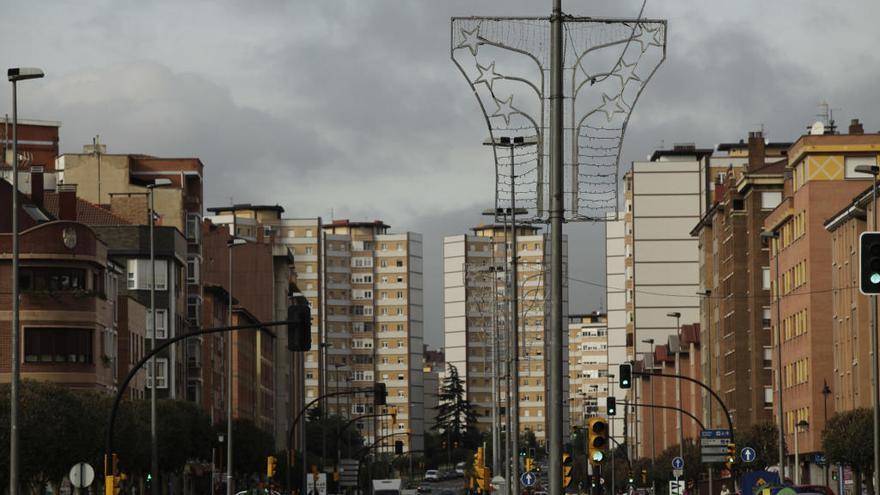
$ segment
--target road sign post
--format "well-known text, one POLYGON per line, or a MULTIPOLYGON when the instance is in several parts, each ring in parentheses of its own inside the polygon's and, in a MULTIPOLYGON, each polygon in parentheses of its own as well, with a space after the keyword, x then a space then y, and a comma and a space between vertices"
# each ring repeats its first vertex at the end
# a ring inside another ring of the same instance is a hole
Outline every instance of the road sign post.
POLYGON ((744 447, 741 451, 740 456, 743 462, 749 463, 753 462, 756 458, 756 452, 753 448, 749 447, 744 447))
POLYGON ((731 430, 727 429, 706 429, 701 432, 700 444, 701 448, 701 463, 723 463, 728 461, 727 455, 728 451, 728 446, 731 442, 732 434, 731 430))
POLYGON ((684 461, 682 457, 674 457, 672 461, 672 465, 673 469, 680 470, 684 469, 684 461))
POLYGON ((537 481, 537 477, 534 473, 530 471, 525 471, 520 477, 521 484, 525 487, 530 487, 534 486, 537 481))

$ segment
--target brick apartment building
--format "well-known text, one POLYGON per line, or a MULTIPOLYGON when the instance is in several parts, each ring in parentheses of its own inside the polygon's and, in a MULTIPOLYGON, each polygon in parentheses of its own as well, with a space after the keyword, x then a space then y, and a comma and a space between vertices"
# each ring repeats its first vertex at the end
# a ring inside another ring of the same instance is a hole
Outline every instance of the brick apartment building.
POLYGON ((836 216, 870 185, 870 177, 855 172, 855 166, 876 162, 880 135, 864 133, 856 121, 848 134, 802 135, 789 150, 787 168, 790 173, 785 182, 784 199, 764 221, 764 230, 780 235, 771 242, 769 265, 773 297, 771 311, 773 329, 782 333, 783 398, 785 435, 789 453, 793 453, 795 425, 806 421, 807 429, 799 428, 799 445, 802 474, 801 479, 806 483, 819 479, 825 471, 815 464, 813 455, 821 450, 821 435, 825 423, 824 410, 826 397, 822 393, 825 383, 833 383, 836 402, 846 403, 846 391, 853 370, 860 371, 868 366, 851 367, 847 363, 835 368, 835 336, 835 327, 840 338, 847 339, 849 329, 858 327, 857 316, 838 306, 835 316, 835 303, 846 303, 829 296, 833 288, 834 275, 846 260, 839 257, 835 266, 833 235, 823 226, 827 220, 836 216), (780 299, 781 324, 776 318, 776 294, 780 299))

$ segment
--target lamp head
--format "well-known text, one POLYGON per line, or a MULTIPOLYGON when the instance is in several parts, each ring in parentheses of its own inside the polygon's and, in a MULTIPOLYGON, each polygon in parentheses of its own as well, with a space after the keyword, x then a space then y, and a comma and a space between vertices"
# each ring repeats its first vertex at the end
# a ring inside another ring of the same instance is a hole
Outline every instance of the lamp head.
POLYGON ((871 175, 876 177, 880 172, 880 166, 876 165, 857 165, 855 168, 855 172, 862 173, 862 174, 871 175))
POLYGON ((149 189, 166 186, 172 184, 171 180, 166 178, 158 178, 154 180, 152 184, 148 184, 146 187, 149 189))
POLYGON ((9 81, 14 82, 30 79, 35 79, 44 77, 44 73, 41 69, 32 67, 19 67, 15 68, 9 68, 7 72, 8 78, 9 81))
POLYGON ((679 318, 681 317, 681 313, 679 312, 671 312, 666 314, 669 317, 679 318))
POLYGON ((779 237, 779 235, 778 231, 764 231, 760 233, 760 237, 762 238, 769 239, 775 239, 779 237))

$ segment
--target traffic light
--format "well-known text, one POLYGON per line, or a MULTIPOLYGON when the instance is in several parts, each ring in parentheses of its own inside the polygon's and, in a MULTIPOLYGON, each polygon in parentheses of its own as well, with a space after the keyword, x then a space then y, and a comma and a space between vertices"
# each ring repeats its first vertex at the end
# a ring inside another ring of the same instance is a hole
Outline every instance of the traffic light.
POLYGON ((648 480, 648 471, 645 469, 644 468, 641 472, 641 480, 643 485, 647 484, 648 480))
POLYGON ((863 232, 860 236, 859 260, 860 264, 860 291, 866 295, 880 294, 880 232, 863 232))
POLYGON ((374 406, 383 406, 387 404, 387 395, 386 384, 381 382, 374 382, 374 388, 373 393, 374 397, 374 406))
POLYGON ((311 350, 311 311, 307 301, 302 295, 295 298, 296 303, 288 307, 287 327, 288 339, 288 349, 293 352, 303 352, 311 350))
POLYGON ((534 461, 532 458, 526 457, 524 467, 525 472, 530 472, 534 470, 534 461))
POLYGON ((272 456, 267 456, 267 478, 271 479, 275 476, 277 468, 277 461, 276 457, 272 456))
POLYGON ((727 445, 727 455, 726 453, 727 461, 728 463, 732 463, 735 462, 736 456, 736 447, 734 443, 730 443, 728 444, 727 445))
POLYGON ((394 446, 395 455, 402 455, 403 453, 403 449, 404 445, 403 441, 399 440, 395 441, 395 448, 394 446))
POLYGON ((105 495, 119 495, 121 482, 126 479, 125 474, 120 474, 118 467, 118 459, 117 454, 113 453, 109 462, 109 466, 107 465, 108 461, 105 455, 105 495))
POLYGON ((491 472, 485 465, 485 452, 482 447, 478 447, 474 456, 473 469, 476 483, 482 492, 488 492, 490 487, 491 479, 491 472))
POLYGON ((630 389, 632 386, 632 363, 622 363, 619 367, 619 384, 621 389, 630 389))
POLYGON ((632 472, 629 472, 628 476, 627 481, 629 485, 633 485, 635 482, 635 480, 632 472))
POLYGON ((530 447, 529 449, 528 447, 528 457, 533 458, 537 457, 536 456, 536 451, 534 447, 530 447))
POLYGON ((525 457, 527 456, 527 452, 526 448, 521 448, 519 454, 521 457, 525 457))
POLYGON ((573 461, 571 456, 567 453, 563 453, 562 458, 562 488, 567 488, 571 484, 572 478, 573 461))
POLYGON ((616 398, 612 396, 606 397, 606 408, 608 416, 616 416, 616 398))
POLYGON ((588 435, 588 441, 589 461, 593 464, 600 464, 604 459, 605 455, 605 451, 608 445, 608 423, 604 418, 594 417, 589 419, 588 426, 589 430, 588 435))

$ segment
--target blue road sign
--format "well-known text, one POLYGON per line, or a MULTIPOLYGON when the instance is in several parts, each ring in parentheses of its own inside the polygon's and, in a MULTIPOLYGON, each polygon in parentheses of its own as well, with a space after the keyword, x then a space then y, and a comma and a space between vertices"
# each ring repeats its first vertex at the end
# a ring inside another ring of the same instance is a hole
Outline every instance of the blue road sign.
POLYGON ((753 462, 756 458, 756 452, 753 448, 749 447, 744 447, 741 451, 741 457, 742 461, 748 463, 753 462))
POLYGON ((526 487, 534 486, 537 481, 536 475, 530 471, 527 471, 522 474, 520 478, 521 484, 526 487))
POLYGON ((818 453, 814 455, 814 462, 818 465, 825 465, 827 460, 824 454, 818 453))
POLYGON ((701 438, 731 438, 732 436, 730 429, 708 429, 706 430, 702 430, 700 434, 701 438))
POLYGON ((683 469, 684 467, 684 462, 683 458, 679 457, 675 457, 672 461, 672 465, 673 469, 683 469))

